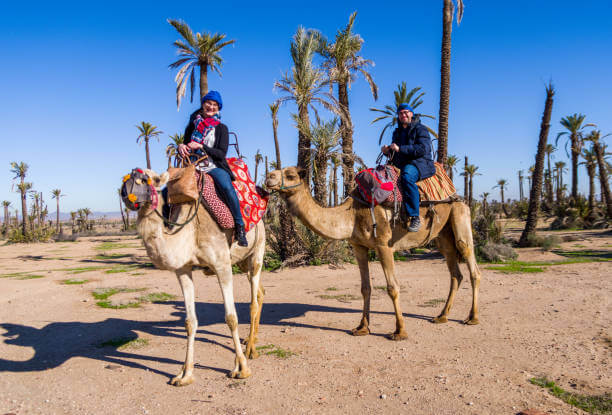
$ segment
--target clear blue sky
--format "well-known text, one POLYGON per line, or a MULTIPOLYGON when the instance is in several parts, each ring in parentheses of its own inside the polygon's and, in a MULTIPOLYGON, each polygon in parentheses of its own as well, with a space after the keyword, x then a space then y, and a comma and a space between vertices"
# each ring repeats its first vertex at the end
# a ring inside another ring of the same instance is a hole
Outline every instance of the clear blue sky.
MULTIPOLYGON (((360 77, 350 91, 350 105, 355 127, 355 151, 371 166, 378 153, 379 126, 369 124, 375 116, 367 108, 392 103, 395 86, 405 80, 409 87, 421 86, 426 93, 421 112, 438 116, 442 0, 403 2, 336 2, 308 1, 308 8, 293 8, 291 2, 44 2, 6 3, 0 16, 0 95, 0 141, 0 198, 18 204, 18 195, 11 191, 10 161, 26 161, 30 166, 28 178, 46 197, 51 211, 56 210, 49 191, 59 187, 67 196, 62 199, 62 212, 87 207, 96 211, 118 211, 116 192, 122 176, 136 166, 145 166, 144 147, 136 145, 136 123, 149 121, 166 133, 151 143, 153 169, 162 172, 167 164, 164 154, 169 135, 183 130, 189 113, 198 105, 187 101, 176 111, 174 74, 168 67, 176 55, 172 42, 180 37, 165 19, 182 18, 196 31, 223 32, 237 43, 223 50, 223 77, 211 73, 208 86, 223 93, 223 121, 239 134, 242 151, 251 165, 257 149, 273 158, 274 150, 268 105, 279 97, 272 85, 290 66, 289 43, 298 26, 317 29, 331 39, 355 9, 358 13, 355 30, 366 40, 361 54, 377 64, 371 71, 380 90, 379 102, 373 102, 366 82, 360 77)), ((465 16, 453 34, 449 152, 462 158, 466 153, 482 174, 475 179, 475 194, 487 191, 497 197, 496 180, 506 178, 510 183, 507 196, 518 197, 517 171, 533 165, 545 95, 544 84, 551 78, 557 91, 549 140, 555 141, 561 117, 581 111, 605 133, 611 132, 612 62, 612 3, 608 0, 578 2, 562 1, 525 1, 506 2, 465 0, 465 16)), ((290 116, 296 107, 290 103, 281 107, 279 132, 284 166, 296 163, 297 134, 290 116)), ((586 191, 586 171, 581 165, 581 191, 586 191)), ((554 159, 569 162, 562 147, 554 159)), ((461 179, 455 181, 460 192, 463 187, 461 179)), ((428 124, 437 130, 435 120, 428 124)))

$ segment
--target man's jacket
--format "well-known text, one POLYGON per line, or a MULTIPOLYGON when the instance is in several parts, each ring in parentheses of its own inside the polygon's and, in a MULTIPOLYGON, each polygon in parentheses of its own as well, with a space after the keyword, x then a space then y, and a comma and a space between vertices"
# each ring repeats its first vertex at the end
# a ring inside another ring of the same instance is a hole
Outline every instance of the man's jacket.
POLYGON ((434 175, 436 170, 433 161, 432 156, 430 136, 428 130, 421 123, 419 119, 413 119, 413 122, 409 124, 406 129, 400 126, 395 129, 392 140, 399 147, 399 151, 394 156, 391 163, 401 169, 407 164, 411 164, 415 166, 419 172, 419 180, 425 179, 434 175))

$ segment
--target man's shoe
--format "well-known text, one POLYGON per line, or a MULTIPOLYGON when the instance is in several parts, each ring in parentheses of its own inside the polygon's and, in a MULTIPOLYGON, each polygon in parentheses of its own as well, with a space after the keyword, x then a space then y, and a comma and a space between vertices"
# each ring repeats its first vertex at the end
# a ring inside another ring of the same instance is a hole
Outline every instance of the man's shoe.
POLYGON ((409 233, 410 232, 418 232, 421 226, 420 217, 418 216, 415 217, 412 217, 410 221, 410 224, 407 229, 409 233))
POLYGON ((244 226, 240 225, 237 225, 234 230, 234 236, 239 246, 247 247, 248 245, 248 240, 247 242, 244 226))

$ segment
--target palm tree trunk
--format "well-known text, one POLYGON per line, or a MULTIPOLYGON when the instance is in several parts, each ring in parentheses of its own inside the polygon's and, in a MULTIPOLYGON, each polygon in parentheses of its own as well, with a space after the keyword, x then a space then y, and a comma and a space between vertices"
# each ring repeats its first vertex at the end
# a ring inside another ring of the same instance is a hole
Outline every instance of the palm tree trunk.
POLYGON ((443 31, 441 53, 441 70, 440 93, 439 115, 438 134, 438 152, 437 161, 445 166, 447 158, 448 134, 449 103, 450 101, 450 69, 451 47, 452 17, 453 9, 452 0, 443 0, 443 31))
POLYGON ((552 173, 550 161, 550 154, 547 154, 548 175, 547 178, 547 202, 551 210, 554 201, 553 200, 553 194, 552 177, 552 173))
POLYGON ((200 102, 208 92, 208 83, 207 78, 208 66, 209 65, 205 64, 204 65, 200 65, 200 102))
POLYGON ((265 156, 265 162, 264 160, 265 166, 265 173, 264 184, 265 182, 265 178, 266 180, 269 173, 269 169, 268 156, 265 156))
POLYGON ((56 206, 56 230, 59 235, 60 230, 59 219, 59 194, 56 201, 57 205, 56 206))
POLYGON ((293 219, 286 205, 286 201, 282 201, 279 206, 280 236, 281 241, 279 253, 282 261, 284 261, 296 255, 299 251, 299 246, 297 240, 297 236, 293 219))
POLYGON ((571 134, 571 149, 572 155, 571 153, 572 163, 572 187, 571 194, 574 202, 578 199, 578 162, 579 158, 578 143, 578 138, 575 134, 571 134))
POLYGON ((524 198, 523 183, 523 178, 522 171, 519 170, 518 176, 519 180, 519 197, 521 202, 522 202, 524 198))
POLYGON ((468 158, 469 157, 465 156, 464 175, 464 199, 466 202, 469 201, 469 179, 467 173, 468 162, 468 158))
POLYGON ((471 175, 469 178, 469 205, 470 209, 472 208, 473 200, 473 178, 471 175))
POLYGON ((147 137, 145 137, 145 149, 146 155, 147 169, 151 169, 150 155, 149 150, 149 138, 147 137))
POLYGON ((281 160, 279 144, 277 129, 277 127, 278 127, 276 123, 273 123, 273 131, 275 148, 276 158, 276 164, 277 162, 276 168, 281 171, 281 160))
POLYGON ((594 142, 593 144, 596 155, 599 171, 600 185, 602 197, 605 201, 606 209, 608 218, 612 220, 612 202, 608 175, 604 158, 604 152, 599 142, 594 142))
MULTIPOLYGON (((309 137, 298 129, 298 149, 297 166, 305 170, 306 174, 305 182, 310 189, 310 153, 311 141, 309 137)), ((301 105, 299 108, 299 113, 298 115, 305 128, 309 128, 310 125, 308 109, 306 105, 301 105)))
POLYGON ((595 204, 595 180, 596 168, 594 164, 587 164, 587 171, 589 178, 589 191, 588 202, 589 216, 593 216, 594 212, 595 204))
POLYGON ((254 182, 256 184, 257 184, 258 170, 259 161, 256 161, 255 171, 254 182))
POLYGON ((327 157, 323 156, 319 156, 314 159, 315 167, 315 173, 313 178, 314 188, 314 197, 317 202, 322 206, 326 206, 327 193, 326 178, 327 157))
POLYGON ((20 191, 21 195, 22 215, 22 230, 23 236, 27 236, 27 219, 28 215, 27 212, 26 195, 25 191, 21 190, 20 191))
POLYGON ((535 167, 533 175, 533 184, 531 190, 526 224, 519 241, 519 246, 529 246, 530 240, 535 233, 542 189, 542 179, 544 163, 545 149, 547 143, 553 104, 554 89, 551 83, 546 88, 547 97, 546 98, 544 111, 542 119, 539 139, 535 162, 535 167))
POLYGON ((333 204, 334 206, 338 206, 338 190, 337 171, 337 166, 338 165, 334 164, 333 169, 333 191, 334 195, 333 196, 333 204))
POLYGON ((346 82, 338 82, 338 94, 341 114, 344 114, 340 121, 340 127, 342 138, 342 160, 343 162, 342 169, 344 193, 344 197, 347 197, 354 185, 354 164, 353 141, 353 128, 349 110, 348 94, 348 90, 346 82))

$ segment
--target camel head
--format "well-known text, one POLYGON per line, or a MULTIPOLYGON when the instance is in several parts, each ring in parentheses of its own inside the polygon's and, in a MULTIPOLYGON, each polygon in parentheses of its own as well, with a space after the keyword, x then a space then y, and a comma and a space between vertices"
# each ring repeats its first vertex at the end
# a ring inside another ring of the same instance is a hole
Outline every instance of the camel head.
POLYGON ((121 196, 123 201, 128 209, 137 211, 146 206, 156 209, 159 201, 159 193, 162 187, 167 183, 169 176, 165 171, 161 176, 151 170, 143 170, 139 168, 134 168, 131 173, 123 177, 123 184, 121 188, 121 196))
POLYGON ((294 167, 288 167, 281 170, 274 170, 267 175, 266 182, 266 187, 272 191, 277 191, 282 194, 290 194, 295 193, 304 182, 306 178, 306 171, 305 169, 293 166, 294 167))

